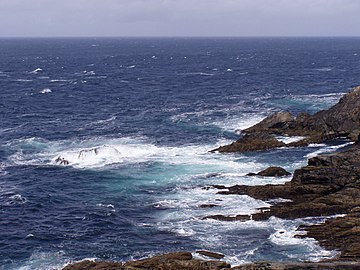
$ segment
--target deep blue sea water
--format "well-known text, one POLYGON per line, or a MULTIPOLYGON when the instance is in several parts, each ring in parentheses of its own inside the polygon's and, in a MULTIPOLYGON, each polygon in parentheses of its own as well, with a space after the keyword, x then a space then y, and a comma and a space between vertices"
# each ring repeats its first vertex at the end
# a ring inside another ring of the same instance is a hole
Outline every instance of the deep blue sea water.
POLYGON ((227 222, 203 220, 204 216, 215 214, 232 215, 250 213, 272 202, 258 201, 246 196, 222 196, 202 187, 212 184, 224 185, 282 183, 291 179, 249 178, 245 174, 263 169, 270 165, 280 165, 291 171, 305 164, 309 157, 322 152, 334 151, 347 142, 337 142, 296 149, 277 149, 266 153, 230 154, 207 153, 208 151, 238 138, 239 130, 252 125, 274 111, 287 110, 296 114, 302 111, 312 113, 335 104, 342 95, 360 83, 360 38, 182 38, 60 39, 0 39, 0 269, 59 269, 68 262, 88 258, 126 260, 171 251, 205 249, 224 253, 226 260, 235 264, 258 260, 317 260, 334 256, 334 252, 323 250, 311 239, 298 239, 293 237, 298 224, 321 222, 320 218, 290 221, 274 218, 267 221, 227 222), (55 163, 57 157, 65 158, 71 163, 65 166, 55 163), (218 204, 213 208, 201 208, 201 204, 218 204))

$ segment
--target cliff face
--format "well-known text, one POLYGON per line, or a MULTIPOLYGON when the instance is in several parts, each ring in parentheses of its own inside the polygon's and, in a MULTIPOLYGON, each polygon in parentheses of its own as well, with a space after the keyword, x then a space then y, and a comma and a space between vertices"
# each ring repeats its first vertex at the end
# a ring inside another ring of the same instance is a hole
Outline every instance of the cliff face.
POLYGON ((229 145, 223 146, 211 151, 228 152, 242 152, 266 150, 278 147, 288 146, 290 147, 305 146, 311 143, 317 143, 339 137, 346 137, 351 140, 355 141, 360 133, 360 86, 355 88, 349 93, 344 96, 338 103, 329 109, 318 112, 312 116, 306 113, 300 113, 296 118, 288 112, 279 112, 271 115, 255 125, 243 131, 243 137, 229 145), (292 136, 305 136, 303 140, 287 144, 280 142, 273 135, 292 136))

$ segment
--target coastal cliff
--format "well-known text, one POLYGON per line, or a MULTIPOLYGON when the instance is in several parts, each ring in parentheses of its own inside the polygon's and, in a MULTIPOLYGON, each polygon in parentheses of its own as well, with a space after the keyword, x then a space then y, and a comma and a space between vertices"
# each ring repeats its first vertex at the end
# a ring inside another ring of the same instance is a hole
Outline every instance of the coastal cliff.
MULTIPOLYGON (((312 116, 304 113, 295 118, 290 113, 284 112, 273 114, 254 126, 244 130, 243 136, 237 141, 229 145, 213 150, 220 152, 235 152, 262 151, 278 147, 286 147, 305 146, 311 143, 324 141, 340 137, 346 137, 355 144, 340 152, 320 155, 309 159, 307 165, 295 171, 291 181, 280 185, 251 186, 237 185, 228 187, 216 186, 211 187, 221 189, 217 194, 228 195, 248 195, 256 199, 267 201, 279 198, 288 200, 275 204, 266 209, 261 209, 256 213, 249 216, 238 217, 217 215, 216 217, 206 217, 230 222, 242 220, 265 220, 273 216, 286 219, 323 216, 328 218, 324 223, 298 228, 307 231, 306 235, 300 235, 296 237, 311 237, 319 241, 320 245, 327 249, 340 251, 337 259, 330 261, 314 263, 307 262, 291 263, 260 262, 232 267, 225 262, 217 260, 201 260, 193 258, 192 254, 187 252, 173 253, 157 256, 147 259, 125 263, 97 262, 84 261, 67 266, 63 270, 83 270, 87 269, 120 270, 152 269, 173 270, 177 269, 190 270, 245 269, 348 269, 360 269, 360 117, 360 87, 357 87, 343 97, 338 104, 327 110, 321 111, 312 116), (276 139, 273 135, 290 136, 301 136, 305 138, 297 142, 286 144, 276 139)), ((259 175, 265 174, 260 171, 259 175)))

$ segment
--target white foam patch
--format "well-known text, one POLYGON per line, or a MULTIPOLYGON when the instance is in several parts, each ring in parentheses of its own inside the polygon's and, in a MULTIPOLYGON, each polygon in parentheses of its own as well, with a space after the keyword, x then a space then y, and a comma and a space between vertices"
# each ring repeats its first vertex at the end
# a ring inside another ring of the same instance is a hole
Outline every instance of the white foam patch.
POLYGON ((247 173, 254 164, 242 164, 236 161, 233 156, 209 153, 208 151, 215 148, 224 143, 228 143, 228 141, 222 141, 215 145, 189 145, 178 147, 174 147, 158 146, 147 142, 146 139, 138 138, 127 138, 111 139, 100 137, 82 141, 71 140, 57 141, 49 141, 39 138, 33 138, 14 140, 5 146, 12 149, 15 153, 9 157, 10 163, 21 165, 60 165, 61 161, 56 161, 58 158, 67 160, 69 164, 64 164, 79 168, 102 168, 108 165, 123 164, 130 164, 146 162, 157 162, 172 165, 182 165, 184 170, 190 175, 202 173, 209 173, 213 171, 220 171, 238 173, 243 171, 247 173))
MULTIPOLYGON (((269 240, 276 245, 285 247, 298 246, 307 253, 303 254, 295 254, 289 255, 289 258, 295 258, 303 260, 312 261, 318 261, 332 258, 338 255, 338 252, 326 250, 319 246, 318 242, 312 238, 300 238, 296 236, 302 235, 306 235, 306 231, 299 231, 298 229, 299 225, 312 225, 320 223, 318 220, 313 220, 312 218, 298 219, 291 221, 279 219, 279 218, 272 217, 268 220, 275 231, 269 236, 269 240)), ((327 220, 323 217, 323 221, 327 220)))
POLYGON ((28 260, 21 266, 15 269, 20 270, 34 270, 32 269, 41 270, 57 269, 59 270, 64 268, 69 263, 65 256, 64 252, 60 251, 55 253, 37 252, 34 252, 28 260))
MULTIPOLYGON (((307 158, 311 158, 321 154, 329 153, 334 152, 337 150, 350 145, 354 143, 352 142, 347 142, 349 143, 340 144, 342 145, 329 146, 323 145, 326 147, 324 147, 320 149, 310 153, 306 155, 307 158)), ((319 144, 315 146, 324 146, 322 145, 324 144, 319 144)), ((311 147, 315 147, 314 145, 311 147)))
POLYGON ((263 120, 265 117, 264 115, 252 114, 247 114, 240 117, 238 116, 229 117, 218 122, 214 122, 213 124, 217 126, 218 126, 224 130, 233 132, 235 131, 240 134, 241 130, 243 130, 255 125, 256 124, 263 120))
POLYGON ((275 138, 280 141, 285 143, 286 144, 292 143, 293 142, 297 142, 302 140, 306 138, 302 136, 276 136, 275 138))
POLYGON ((179 75, 189 76, 193 75, 206 76, 212 76, 216 75, 212 73, 200 72, 190 72, 186 73, 179 73, 179 75))
POLYGON ((302 102, 307 102, 311 104, 315 104, 313 106, 317 108, 319 104, 326 105, 327 107, 330 106, 335 105, 339 100, 342 97, 347 93, 345 92, 341 92, 337 93, 319 94, 299 95, 293 95, 292 98, 296 100, 298 100, 302 102))

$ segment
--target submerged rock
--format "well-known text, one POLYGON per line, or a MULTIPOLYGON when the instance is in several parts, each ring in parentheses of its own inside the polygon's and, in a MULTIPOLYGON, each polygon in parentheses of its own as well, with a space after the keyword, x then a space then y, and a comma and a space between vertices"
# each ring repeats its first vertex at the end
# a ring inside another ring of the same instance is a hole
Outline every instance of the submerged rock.
POLYGON ((329 109, 320 111, 314 115, 310 115, 306 113, 299 114, 296 118, 288 112, 278 112, 271 115, 252 127, 243 130, 243 136, 238 140, 228 145, 222 146, 210 152, 239 152, 260 151, 267 150, 279 147, 293 147, 306 146, 311 143, 317 143, 340 137, 346 137, 354 142, 360 134, 360 86, 355 88, 350 92, 343 96, 338 103, 329 109), (275 139, 273 135, 290 136, 302 136, 306 138, 299 141, 286 144, 275 139))

